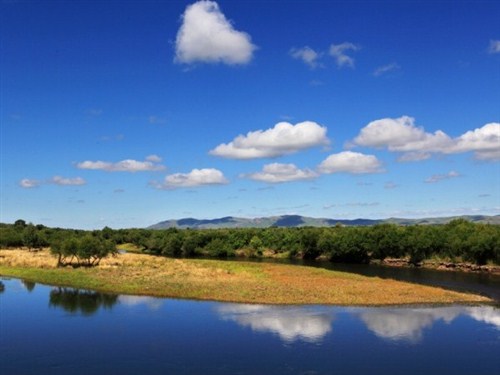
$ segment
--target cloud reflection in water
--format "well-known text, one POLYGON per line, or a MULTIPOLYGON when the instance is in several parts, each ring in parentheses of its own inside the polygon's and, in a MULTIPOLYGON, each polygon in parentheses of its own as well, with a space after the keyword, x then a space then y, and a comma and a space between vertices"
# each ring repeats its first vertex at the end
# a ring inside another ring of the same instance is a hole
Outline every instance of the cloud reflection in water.
POLYGON ((468 307, 452 306, 454 307, 430 308, 411 308, 371 309, 361 312, 359 316, 369 330, 379 337, 385 339, 400 341, 418 342, 422 339, 422 335, 425 329, 430 327, 436 322, 442 319, 447 325, 461 315, 467 316, 475 320, 494 325, 500 330, 500 310, 492 306, 482 306, 468 307))
POLYGON ((331 331, 331 324, 334 318, 333 311, 330 313, 324 310, 313 307, 288 307, 256 305, 228 305, 217 306, 217 311, 223 319, 234 321, 240 325, 259 332, 271 332, 278 335, 284 342, 293 342, 299 340, 310 342, 320 342, 326 334, 331 331))

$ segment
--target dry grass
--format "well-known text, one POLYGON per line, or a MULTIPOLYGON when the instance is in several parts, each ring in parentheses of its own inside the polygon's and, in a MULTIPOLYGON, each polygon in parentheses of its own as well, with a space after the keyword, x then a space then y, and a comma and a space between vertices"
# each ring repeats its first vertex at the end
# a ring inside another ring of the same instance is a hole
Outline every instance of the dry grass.
POLYGON ((0 250, 0 274, 28 279, 32 281, 94 289, 106 292, 225 301, 252 303, 303 304, 372 305, 438 303, 467 303, 492 302, 487 298, 475 295, 461 293, 425 286, 378 278, 294 265, 211 260, 175 259, 138 254, 122 254, 103 260, 100 266, 95 268, 57 268, 57 263, 47 250, 29 254, 26 250, 0 250))

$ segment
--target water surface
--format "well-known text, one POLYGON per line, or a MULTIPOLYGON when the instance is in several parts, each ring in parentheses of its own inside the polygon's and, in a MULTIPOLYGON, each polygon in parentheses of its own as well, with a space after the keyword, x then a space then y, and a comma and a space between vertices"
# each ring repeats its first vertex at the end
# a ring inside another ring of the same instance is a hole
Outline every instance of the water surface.
POLYGON ((329 306, 279 306, 234 304, 103 294, 89 291, 47 286, 4 278, 0 287, 0 374, 291 374, 387 374, 394 373, 417 374, 494 374, 500 372, 500 309, 493 306, 475 306, 363 308, 352 308, 329 306))

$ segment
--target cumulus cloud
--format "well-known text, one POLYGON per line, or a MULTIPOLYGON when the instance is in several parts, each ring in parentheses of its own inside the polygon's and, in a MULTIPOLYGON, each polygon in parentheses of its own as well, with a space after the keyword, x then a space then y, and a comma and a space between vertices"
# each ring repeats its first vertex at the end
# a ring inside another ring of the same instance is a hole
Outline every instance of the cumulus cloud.
POLYGON ((436 321, 441 320, 447 323, 451 323, 454 319, 462 313, 462 308, 450 307, 452 308, 433 308, 411 309, 370 309, 360 314, 361 320, 365 323, 367 328, 380 338, 396 341, 402 341, 417 342, 421 340, 424 329, 432 326, 436 321))
POLYGON ((290 51, 290 55, 295 59, 301 60, 303 62, 311 68, 314 69, 322 65, 317 60, 321 57, 321 53, 319 53, 307 46, 300 48, 292 48, 290 51))
POLYGON ((281 122, 277 124, 271 129, 248 132, 247 135, 239 135, 232 142, 225 144, 221 144, 214 149, 210 151, 211 155, 234 159, 271 158, 293 153, 305 149, 322 145, 328 145, 329 141, 326 135, 327 129, 314 122, 306 121, 293 125, 287 122, 281 122))
POLYGON ((255 305, 222 305, 216 309, 223 319, 234 321, 241 326, 248 327, 257 332, 271 332, 277 335, 285 342, 293 342, 298 340, 302 340, 308 342, 320 342, 331 330, 331 326, 334 316, 328 311, 319 311, 305 307, 286 307, 255 305))
POLYGON ((331 155, 322 162, 318 167, 319 172, 327 174, 336 173, 348 173, 357 174, 378 173, 383 172, 381 163, 374 155, 370 155, 349 151, 345 151, 340 153, 331 155))
POLYGON ((488 52, 491 54, 495 54, 500 53, 500 40, 490 40, 490 43, 488 48, 488 52))
POLYGON ((408 116, 404 116, 397 118, 386 118, 373 121, 363 128, 353 141, 354 145, 379 148, 386 148, 390 151, 403 153, 397 161, 416 161, 428 159, 434 153, 451 154, 455 153, 474 152, 475 158, 481 160, 500 160, 500 123, 489 123, 480 128, 469 131, 458 137, 452 138, 440 130, 433 133, 426 132, 423 128, 415 125, 415 119, 408 116))
POLYGON ((290 164, 272 163, 264 166, 262 171, 260 172, 249 174, 243 176, 254 180, 269 183, 279 183, 295 181, 302 180, 308 180, 316 178, 318 175, 317 173, 309 169, 301 169, 297 168, 294 164, 290 164))
POLYGON ((216 2, 202 0, 188 6, 182 16, 182 24, 178 32, 176 39, 176 52, 175 61, 181 63, 185 63, 189 64, 197 62, 235 64, 246 64, 251 60, 256 46, 251 43, 251 38, 247 33, 235 30, 233 26, 221 11, 216 2))
POLYGON ((466 132, 455 140, 455 144, 447 152, 453 153, 473 151, 475 152, 475 158, 482 160, 500 160, 500 123, 489 123, 480 128, 466 132))
POLYGON ((390 72, 395 71, 400 69, 400 66, 396 63, 393 63, 382 66, 381 66, 375 69, 373 73, 374 76, 377 77, 381 76, 390 72))
POLYGON ((353 52, 357 51, 361 48, 353 43, 345 42, 340 44, 335 45, 335 44, 330 45, 329 52, 330 56, 331 56, 335 59, 336 63, 339 68, 346 67, 354 68, 355 60, 351 57, 346 54, 346 52, 353 51, 353 52))
POLYGON ((154 155, 150 155, 145 161, 139 161, 128 159, 117 162, 93 161, 84 161, 76 164, 76 167, 80 169, 97 170, 102 170, 108 172, 133 172, 156 171, 160 171, 165 169, 165 166, 157 163, 162 160, 158 156, 154 155))
POLYGON ((204 169, 194 169, 188 173, 177 173, 166 176, 162 183, 153 183, 153 186, 160 189, 171 189, 187 187, 193 187, 209 185, 218 185, 227 184, 228 180, 224 176, 222 172, 216 169, 210 168, 204 169))
POLYGON ((33 179, 23 178, 19 183, 19 185, 23 188, 34 188, 40 186, 41 182, 37 180, 33 179))
POLYGON ((427 183, 436 183, 441 181, 444 180, 455 178, 460 176, 461 175, 457 172, 455 171, 451 171, 445 174, 437 174, 433 175, 425 180, 424 182, 427 183))
POLYGON ((415 119, 408 116, 404 116, 395 119, 389 118, 385 118, 371 122, 361 130, 359 134, 353 141, 356 145, 380 148, 386 147, 389 151, 408 152, 418 152, 422 153, 429 152, 434 152, 449 148, 453 143, 451 138, 442 131, 437 131, 433 134, 425 132, 424 129, 415 125, 415 119))
POLYGON ((86 182, 83 178, 79 177, 71 178, 66 178, 59 176, 54 176, 53 178, 49 180, 49 182, 56 185, 65 186, 79 186, 84 185, 87 183, 86 182))

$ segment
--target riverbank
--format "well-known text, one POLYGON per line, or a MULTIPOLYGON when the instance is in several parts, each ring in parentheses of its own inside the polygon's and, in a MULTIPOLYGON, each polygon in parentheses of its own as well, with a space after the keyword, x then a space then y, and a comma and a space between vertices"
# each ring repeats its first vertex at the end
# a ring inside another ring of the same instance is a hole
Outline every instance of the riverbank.
MULTIPOLYGON (((486 273, 496 275, 500 275, 500 266, 494 265, 478 265, 470 263, 460 262, 454 262, 442 260, 424 260, 416 267, 444 271, 452 271, 472 273, 486 273)), ((381 261, 375 261, 371 263, 391 267, 399 267, 414 268, 415 266, 406 259, 396 259, 388 258, 381 261)))
POLYGON ((46 250, 35 252, 29 252, 25 250, 0 250, 0 275, 20 278, 35 282, 97 290, 102 292, 232 302, 272 304, 315 304, 360 305, 433 304, 466 303, 488 303, 492 301, 486 297, 462 293, 426 286, 317 268, 293 265, 198 259, 175 259, 139 254, 127 253, 104 259, 98 267, 90 268, 57 268, 57 260, 46 250))

